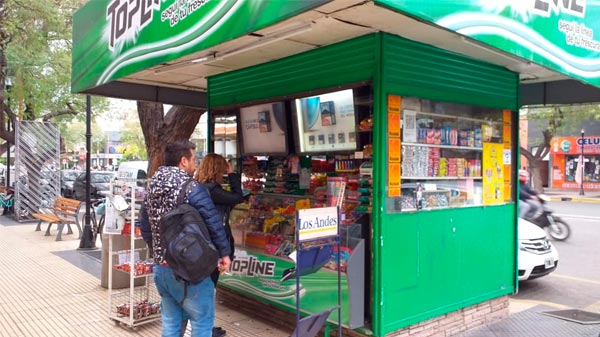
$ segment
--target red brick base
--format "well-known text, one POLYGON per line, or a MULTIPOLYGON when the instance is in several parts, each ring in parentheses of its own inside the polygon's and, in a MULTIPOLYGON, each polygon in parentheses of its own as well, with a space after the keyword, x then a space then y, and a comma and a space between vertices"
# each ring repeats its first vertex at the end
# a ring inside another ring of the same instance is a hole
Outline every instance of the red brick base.
MULTIPOLYGON (((390 337, 449 337, 508 317, 509 311, 509 300, 507 295, 468 307, 437 317, 421 322, 386 335, 390 337)), ((294 313, 287 311, 223 288, 218 288, 217 299, 224 305, 246 313, 259 319, 267 321, 284 329, 289 329, 290 333, 294 330, 296 317, 294 313)), ((343 329, 343 336, 352 337, 365 337, 365 335, 353 330, 343 329)), ((337 336, 337 331, 331 331, 331 336, 337 336)), ((318 335, 323 337, 323 331, 318 335)))

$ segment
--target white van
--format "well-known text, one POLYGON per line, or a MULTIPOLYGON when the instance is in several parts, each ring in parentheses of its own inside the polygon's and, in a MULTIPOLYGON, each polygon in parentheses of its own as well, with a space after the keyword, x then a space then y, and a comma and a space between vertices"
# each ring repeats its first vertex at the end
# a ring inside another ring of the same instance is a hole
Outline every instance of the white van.
POLYGON ((135 180, 146 179, 147 177, 148 161, 129 161, 120 163, 117 171, 116 180, 135 180))

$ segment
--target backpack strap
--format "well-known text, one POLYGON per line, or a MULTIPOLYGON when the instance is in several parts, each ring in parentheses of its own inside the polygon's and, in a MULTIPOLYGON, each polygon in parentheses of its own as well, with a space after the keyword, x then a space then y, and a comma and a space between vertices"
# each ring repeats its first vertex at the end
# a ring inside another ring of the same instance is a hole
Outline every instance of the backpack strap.
MULTIPOLYGON (((195 180, 190 178, 183 185, 178 195, 176 207, 184 203, 184 201, 188 187, 195 180)), ((179 305, 183 308, 183 304, 185 299, 187 296, 189 282, 185 281, 186 280, 181 280, 184 284, 184 292, 183 297, 179 305)))
POLYGON ((194 182, 194 179, 189 178, 185 183, 184 183, 178 195, 176 207, 184 203, 185 198, 187 189, 190 184, 194 182))

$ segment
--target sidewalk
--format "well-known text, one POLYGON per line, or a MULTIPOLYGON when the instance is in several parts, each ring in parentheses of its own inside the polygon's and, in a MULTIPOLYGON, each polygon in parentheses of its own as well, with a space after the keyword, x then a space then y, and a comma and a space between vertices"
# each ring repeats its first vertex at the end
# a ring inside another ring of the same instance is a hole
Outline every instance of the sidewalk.
MULTIPOLYGON (((117 325, 108 318, 108 291, 100 286, 100 274, 101 262, 90 255, 89 251, 78 251, 79 241, 75 235, 64 235, 64 241, 56 242, 54 229, 51 236, 46 237, 43 232, 34 232, 35 223, 19 223, 0 215, 0 269, 0 337, 35 337, 39 336, 74 337, 100 337, 111 336, 128 337, 135 336, 160 337, 160 322, 150 323, 133 330, 117 325)), ((510 318, 472 331, 459 334, 454 337, 553 337, 572 336, 599 337, 600 325, 583 325, 543 315, 539 312, 564 308, 552 308, 526 301, 510 299, 510 318)), ((228 337, 288 337, 294 328, 291 324, 278 326, 271 321, 262 321, 238 307, 241 303, 217 302, 216 325, 226 329, 228 337)), ((588 198, 600 201, 600 192, 588 198)), ((563 193, 553 196, 563 198, 571 195, 563 193)), ((575 202, 581 198, 572 198, 575 202)))
MULTIPOLYGON (((52 236, 44 236, 44 232, 34 232, 36 222, 19 223, 0 215, 0 270, 0 337, 32 337, 36 336, 75 337, 98 337, 115 336, 124 337, 139 336, 156 337, 160 336, 160 321, 140 326, 136 331, 117 325, 108 318, 108 291, 100 286, 100 278, 101 262, 88 254, 76 249, 79 245, 79 241, 75 235, 64 235, 61 242, 55 242, 55 229, 52 236)), ((270 322, 263 322, 236 309, 235 304, 217 303, 216 325, 225 328, 228 337, 288 337, 294 327, 279 327, 270 322)))
POLYGON ((550 201, 568 201, 572 202, 595 203, 600 203, 600 191, 583 191, 583 195, 581 195, 579 190, 566 190, 560 189, 544 188, 544 194, 550 197, 550 201))

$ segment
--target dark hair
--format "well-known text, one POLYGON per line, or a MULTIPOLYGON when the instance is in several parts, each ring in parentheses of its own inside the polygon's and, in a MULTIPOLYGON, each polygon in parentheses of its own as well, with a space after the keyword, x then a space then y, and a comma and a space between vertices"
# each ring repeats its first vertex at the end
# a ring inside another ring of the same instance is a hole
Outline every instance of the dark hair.
POLYGON ((189 141, 179 141, 167 144, 165 148, 164 157, 164 166, 178 166, 180 161, 182 157, 191 158, 192 154, 190 150, 195 150, 196 147, 195 144, 189 141))

